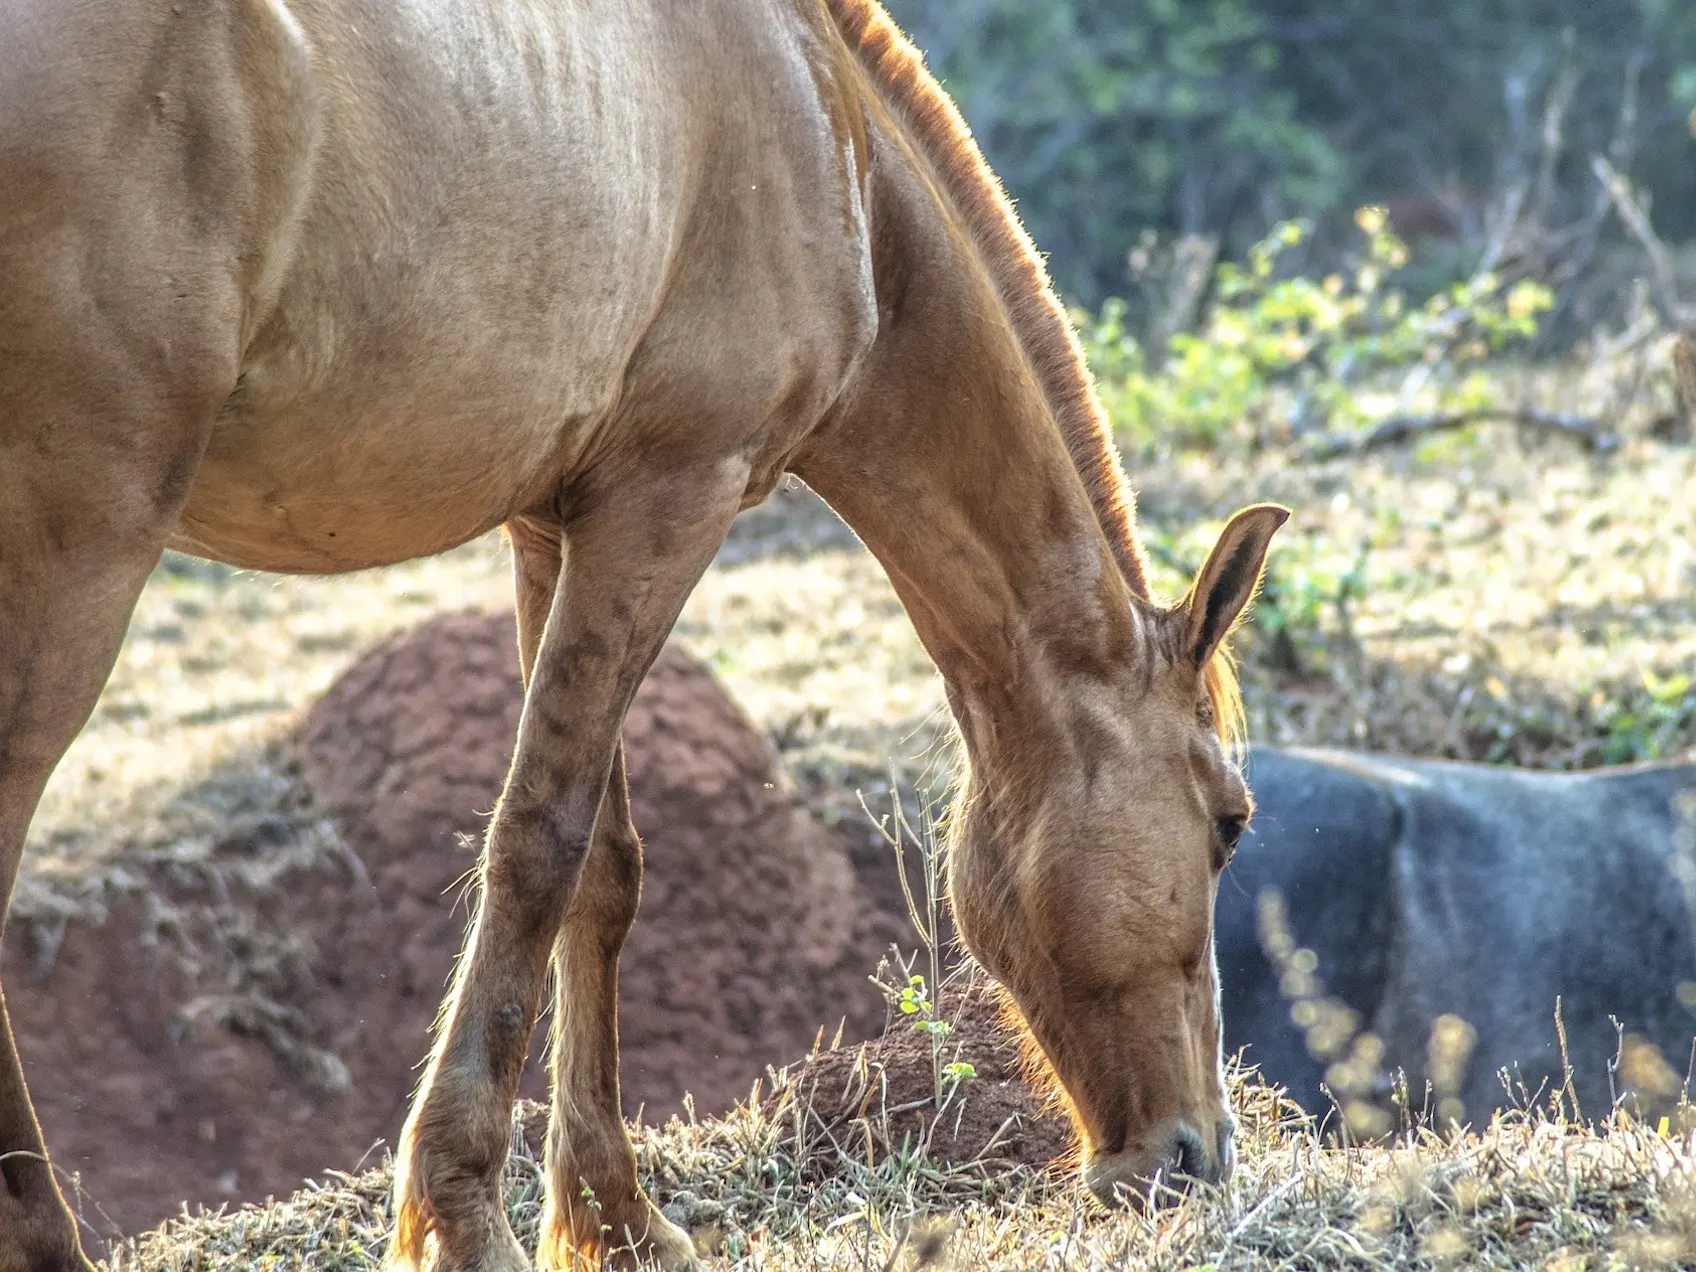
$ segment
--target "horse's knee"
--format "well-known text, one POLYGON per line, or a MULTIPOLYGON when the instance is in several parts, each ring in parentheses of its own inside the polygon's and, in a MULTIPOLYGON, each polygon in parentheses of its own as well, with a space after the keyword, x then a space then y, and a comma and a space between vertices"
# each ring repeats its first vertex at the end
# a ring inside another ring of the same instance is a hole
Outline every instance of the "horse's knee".
POLYGON ((544 808, 520 811, 502 807, 497 813, 489 835, 484 871, 486 903, 497 905, 528 929, 551 930, 557 926, 582 874, 590 850, 594 819, 568 809, 544 808))

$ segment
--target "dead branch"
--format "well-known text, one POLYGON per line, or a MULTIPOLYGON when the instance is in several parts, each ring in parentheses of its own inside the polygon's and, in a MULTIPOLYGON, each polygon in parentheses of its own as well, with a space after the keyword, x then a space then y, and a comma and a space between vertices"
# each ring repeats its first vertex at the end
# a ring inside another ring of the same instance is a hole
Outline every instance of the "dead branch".
POLYGON ((1680 301, 1670 255, 1654 231, 1646 212, 1627 179, 1603 156, 1593 155, 1592 170, 1601 183, 1621 220, 1643 248, 1648 260, 1656 302, 1664 320, 1673 326, 1683 326, 1690 316, 1680 301))
POLYGON ((1221 239, 1216 235, 1184 235, 1173 246, 1170 282, 1165 305, 1150 342, 1151 356, 1156 362, 1163 358, 1172 336, 1194 329, 1219 255, 1221 239))
POLYGON ((1302 459, 1319 461, 1362 454, 1402 442, 1486 422, 1506 422, 1553 432, 1572 438, 1594 453, 1607 453, 1619 448, 1620 438, 1607 430, 1600 422, 1578 415, 1527 408, 1485 407, 1471 410, 1424 416, 1392 416, 1359 435, 1333 435, 1316 439, 1303 450, 1302 459))
POLYGON ((1545 99, 1540 136, 1540 161, 1532 191, 1529 216, 1535 226, 1547 225, 1554 199, 1557 169, 1564 149, 1564 125, 1581 77, 1576 64, 1570 60, 1565 63, 1545 99))

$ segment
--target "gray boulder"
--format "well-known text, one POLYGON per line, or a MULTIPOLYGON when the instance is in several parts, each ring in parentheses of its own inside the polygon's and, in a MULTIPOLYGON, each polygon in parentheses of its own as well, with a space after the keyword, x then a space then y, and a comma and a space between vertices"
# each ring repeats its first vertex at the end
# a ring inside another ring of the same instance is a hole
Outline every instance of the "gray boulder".
POLYGON ((1696 857, 1696 828, 1679 809, 1696 800, 1696 764, 1646 765, 1569 775, 1323 751, 1254 748, 1246 770, 1259 808, 1221 884, 1216 916, 1226 1053, 1239 1049, 1312 1113, 1329 1112, 1325 1063, 1310 1053, 1279 971, 1263 947, 1256 901, 1267 888, 1281 893, 1288 937, 1317 956, 1316 976, 1327 999, 1346 1005, 1384 1045, 1384 1070, 1405 1070, 1416 1101, 1426 1090, 1426 1053, 1433 1022, 1446 1013, 1460 1017, 1478 1033, 1458 1091, 1470 1121, 1564 1082, 1555 1018, 1557 997, 1566 1029, 1573 1084, 1586 1118, 1605 1115, 1621 1079, 1609 1077, 1623 1031, 1652 1043, 1682 1083, 1690 1072, 1696 1016, 1679 1001, 1680 984, 1696 982, 1696 930, 1677 871, 1678 856, 1696 857))

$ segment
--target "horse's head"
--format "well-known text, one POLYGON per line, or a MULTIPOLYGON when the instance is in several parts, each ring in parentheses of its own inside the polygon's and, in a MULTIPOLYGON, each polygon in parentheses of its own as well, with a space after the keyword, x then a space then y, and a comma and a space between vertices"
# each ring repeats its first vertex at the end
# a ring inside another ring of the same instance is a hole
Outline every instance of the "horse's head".
POLYGON ((1241 715, 1234 680, 1219 647, 1257 587, 1270 537, 1289 515, 1281 507, 1261 506, 1241 511, 1227 526, 1184 602, 1168 610, 1138 602, 1135 657, 1102 682, 1094 673, 1054 689, 1069 736, 1047 736, 1024 773, 977 774, 950 858, 950 885, 959 931, 974 954, 1009 990, 1064 1093, 1082 1139, 1084 1181, 1103 1201, 1191 1178, 1222 1183, 1234 1163, 1233 1122, 1224 1093, 1212 920, 1217 881, 1251 813, 1250 796, 1227 746, 1241 715))

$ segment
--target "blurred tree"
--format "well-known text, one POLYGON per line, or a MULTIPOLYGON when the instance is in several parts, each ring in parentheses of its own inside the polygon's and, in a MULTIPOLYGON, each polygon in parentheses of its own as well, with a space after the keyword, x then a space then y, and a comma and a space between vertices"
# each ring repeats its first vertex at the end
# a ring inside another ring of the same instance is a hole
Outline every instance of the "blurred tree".
POLYGON ((1696 105, 1696 5, 1685 0, 1003 0, 887 0, 962 109, 1069 296, 1089 304, 1125 290, 1125 257, 1143 230, 1220 236, 1236 256, 1285 216, 1343 225, 1356 205, 1396 196, 1443 196, 1457 218, 1518 182, 1545 202, 1537 211, 1558 224, 1597 199, 1589 155, 1605 152, 1655 199, 1656 225, 1673 238, 1696 233, 1696 167, 1689 114, 1696 105), (1559 162, 1545 163, 1550 94, 1565 94, 1559 162))
POLYGON ((890 6, 951 92, 1069 293, 1090 303, 1123 288, 1126 256, 1145 226, 1190 233, 1236 231, 1248 241, 1285 212, 1338 201, 1346 174, 1343 159, 1318 131, 1295 120, 1293 96, 1274 81, 1277 52, 1259 37, 1260 20, 1248 0, 896 0, 890 6))
POLYGON ((1685 0, 1307 0, 1255 0, 1263 38, 1277 50, 1281 85, 1296 96, 1295 114, 1348 155, 1354 195, 1362 201, 1412 190, 1469 189, 1477 196, 1535 182, 1544 159, 1555 159, 1548 213, 1559 221, 1597 197, 1588 159, 1598 153, 1624 160, 1665 206, 1663 229, 1683 237, 1696 227, 1696 159, 1687 117, 1696 100, 1696 9, 1685 0), (1551 94, 1563 98, 1558 158, 1546 146, 1551 94))

